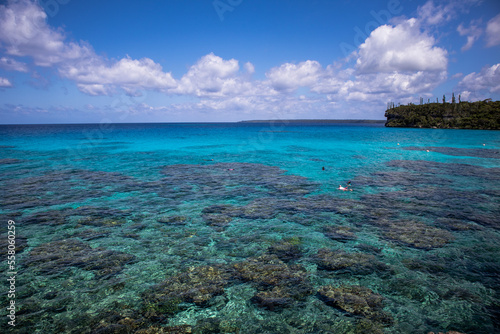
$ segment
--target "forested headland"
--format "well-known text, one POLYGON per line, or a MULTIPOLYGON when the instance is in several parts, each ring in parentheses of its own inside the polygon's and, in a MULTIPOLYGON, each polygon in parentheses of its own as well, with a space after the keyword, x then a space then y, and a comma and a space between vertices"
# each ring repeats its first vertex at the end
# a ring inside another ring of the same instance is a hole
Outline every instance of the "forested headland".
POLYGON ((488 100, 473 102, 456 102, 454 96, 451 103, 446 102, 443 96, 443 103, 429 103, 423 104, 422 98, 420 105, 411 104, 395 106, 392 102, 388 103, 388 108, 385 113, 386 120, 385 127, 404 127, 466 129, 477 129, 500 130, 500 101, 494 101, 488 100))

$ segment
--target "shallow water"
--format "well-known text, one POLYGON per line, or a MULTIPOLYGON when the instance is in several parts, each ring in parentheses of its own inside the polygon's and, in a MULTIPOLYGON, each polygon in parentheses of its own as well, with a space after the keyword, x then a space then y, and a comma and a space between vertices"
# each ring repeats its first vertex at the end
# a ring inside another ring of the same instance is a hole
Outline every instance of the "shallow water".
POLYGON ((385 128, 381 125, 319 124, 289 124, 279 122, 256 124, 136 124, 0 126, 0 164, 2 273, 9 273, 7 261, 7 220, 16 221, 16 298, 1 293, 2 306, 15 299, 16 309, 15 329, 7 324, 7 308, 2 308, 2 327, 17 333, 160 333, 205 333, 422 333, 456 330, 465 333, 494 333, 500 330, 500 132, 488 131, 385 128), (351 180, 353 192, 336 190, 351 180))

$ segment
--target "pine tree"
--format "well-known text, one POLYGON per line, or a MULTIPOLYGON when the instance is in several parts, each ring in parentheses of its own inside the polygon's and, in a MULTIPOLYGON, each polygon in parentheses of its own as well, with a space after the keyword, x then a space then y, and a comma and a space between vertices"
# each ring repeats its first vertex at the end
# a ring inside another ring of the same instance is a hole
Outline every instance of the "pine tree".
POLYGON ((455 104, 456 100, 455 102, 455 97, 453 92, 452 95, 452 104, 455 104))

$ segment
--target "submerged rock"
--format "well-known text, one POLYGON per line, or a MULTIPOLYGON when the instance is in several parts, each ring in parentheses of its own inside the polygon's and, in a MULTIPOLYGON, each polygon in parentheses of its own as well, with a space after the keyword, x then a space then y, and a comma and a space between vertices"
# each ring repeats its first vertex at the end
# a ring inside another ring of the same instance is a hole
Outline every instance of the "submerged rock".
POLYGON ((177 326, 168 326, 164 327, 156 326, 152 326, 146 329, 142 329, 135 332, 137 334, 189 334, 193 333, 192 328, 192 326, 188 325, 181 325, 177 326))
POLYGON ((300 238, 289 238, 281 241, 272 245, 268 249, 268 253, 276 255, 280 259, 285 262, 294 260, 298 260, 302 255, 302 250, 300 246, 300 238))
POLYGON ((233 266, 235 270, 236 277, 244 281, 252 282, 259 291, 252 299, 257 305, 273 310, 291 306, 299 301, 304 299, 313 292, 311 284, 310 284, 307 271, 302 266, 296 265, 288 265, 282 261, 275 255, 266 255, 250 258, 245 261, 236 263, 233 266))
POLYGON ((390 221, 383 223, 383 234, 387 239, 398 242, 398 243, 416 248, 427 249, 442 247, 449 242, 454 239, 451 233, 445 230, 427 225, 421 222, 415 221, 408 221, 388 222, 390 221))
POLYGON ((362 253, 348 253, 342 250, 331 250, 326 248, 318 249, 317 253, 314 257, 314 259, 321 269, 343 272, 362 275, 374 272, 382 272, 390 270, 390 267, 383 263, 377 260, 375 256, 373 255, 362 253))
POLYGON ((5 159, 0 159, 0 165, 15 164, 17 164, 23 162, 23 160, 12 158, 3 158, 5 159))
POLYGON ((235 212, 237 212, 237 208, 230 205, 213 205, 208 207, 207 207, 202 210, 202 218, 204 222, 208 225, 213 227, 217 230, 224 230, 229 224, 233 219, 234 216, 236 216, 235 212))
POLYGON ((292 305, 295 301, 291 295, 290 296, 289 288, 277 286, 270 290, 260 291, 251 299, 253 302, 261 307, 268 309, 272 311, 280 309, 292 305))
MULTIPOLYGON (((16 254, 20 253, 28 246, 27 242, 27 238, 21 235, 17 234, 16 234, 14 239, 10 239, 9 239, 7 234, 3 234, 1 235, 0 236, 0 254, 4 257, 2 258, 7 259, 8 251, 12 249, 7 247, 10 245, 9 240, 14 240, 15 242, 14 246, 14 250, 16 254)), ((11 237, 12 238, 12 235, 10 235, 11 237)))
POLYGON ((383 306, 384 297, 375 293, 370 289, 365 287, 356 285, 350 286, 345 285, 338 287, 330 286, 322 286, 318 291, 318 297, 326 304, 344 311, 353 315, 360 316, 382 323, 386 325, 391 325, 393 321, 392 317, 382 311, 384 304, 383 306))
POLYGON ((324 235, 329 238, 337 241, 344 242, 357 239, 357 237, 352 230, 352 228, 345 226, 326 226, 323 230, 324 235))
POLYGON ((76 239, 64 239, 43 244, 30 251, 29 256, 24 262, 27 267, 30 267, 39 272, 49 274, 59 273, 60 271, 70 267, 78 267, 82 269, 91 271, 95 274, 97 278, 108 278, 120 272, 126 264, 133 262, 136 259, 134 255, 124 253, 105 249, 101 247, 95 248, 91 248, 88 244, 76 239))
POLYGON ((200 306, 206 306, 208 301, 214 297, 224 293, 224 287, 228 284, 231 277, 231 273, 220 266, 202 266, 198 267, 189 267, 184 271, 165 280, 148 291, 144 292, 142 296, 144 303, 144 313, 147 318, 156 317, 160 317, 180 311, 179 305, 183 302, 194 303, 200 306))
POLYGON ((57 171, 52 171, 42 175, 19 178, 9 180, 4 184, 10 191, 0 198, 0 203, 4 208, 12 210, 54 206, 79 202, 83 202, 89 199, 108 196, 118 192, 141 191, 147 186, 133 178, 119 173, 73 169, 62 169, 57 171), (50 196, 41 196, 41 194, 50 194, 50 196))
POLYGON ((158 222, 171 225, 185 225, 187 222, 188 218, 185 216, 173 215, 175 216, 162 216, 157 219, 158 222))
POLYGON ((160 181, 162 190, 157 193, 161 196, 170 197, 174 195, 181 199, 192 199, 209 198, 213 200, 224 200, 230 197, 238 197, 242 199, 253 199, 265 196, 286 198, 303 196, 317 190, 318 185, 301 176, 285 174, 286 171, 278 167, 252 163, 232 162, 234 163, 218 163, 203 165, 171 165, 163 167, 162 172, 166 177, 160 181), (193 191, 194 187, 197 191, 193 191))

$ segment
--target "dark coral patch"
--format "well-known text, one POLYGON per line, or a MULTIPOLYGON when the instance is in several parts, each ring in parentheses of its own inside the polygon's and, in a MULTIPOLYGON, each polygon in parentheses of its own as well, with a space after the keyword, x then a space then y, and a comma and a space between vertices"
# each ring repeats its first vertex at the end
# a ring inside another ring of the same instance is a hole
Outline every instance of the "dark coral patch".
POLYGON ((172 216, 162 216, 157 219, 158 222, 163 223, 169 225, 184 225, 187 223, 188 219, 188 217, 184 216, 174 215, 172 216))
POLYGON ((327 226, 323 228, 323 232, 325 236, 331 239, 342 242, 345 242, 358 239, 357 238, 357 237, 353 231, 353 229, 349 227, 345 226, 327 226))
POLYGON ((38 272, 48 274, 58 274, 63 270, 70 267, 76 267, 93 272, 97 278, 109 278, 122 270, 123 266, 134 261, 136 256, 124 253, 105 249, 100 247, 96 248, 91 248, 88 244, 76 239, 64 239, 47 243, 36 247, 29 252, 29 257, 24 261, 26 266, 32 268, 38 272))
POLYGON ((384 236, 388 239, 404 245, 416 248, 427 249, 442 247, 454 239, 451 233, 445 230, 427 225, 421 222, 415 221, 400 221, 398 222, 385 222, 382 224, 384 232, 383 231, 384 236))
POLYGON ((303 300, 313 292, 309 279, 307 271, 301 265, 288 265, 282 261, 275 255, 266 255, 250 258, 245 261, 236 263, 233 266, 236 272, 236 277, 244 281, 253 283, 259 291, 252 299, 259 306, 274 310, 292 306, 298 301, 303 300))
POLYGON ((143 293, 144 308, 143 313, 148 318, 161 318, 166 315, 173 314, 181 310, 179 306, 182 302, 194 303, 200 306, 205 306, 213 297, 224 293, 224 287, 228 284, 231 277, 231 273, 220 266, 201 266, 199 267, 189 267, 184 271, 176 275, 172 276, 143 293))
POLYGON ((288 239, 282 240, 279 242, 275 243, 268 248, 268 253, 274 254, 283 261, 286 262, 294 260, 297 260, 302 257, 302 249, 300 246, 300 238, 290 238, 288 239))
POLYGON ((23 161, 19 159, 9 158, 3 158, 5 159, 0 159, 0 165, 17 164, 23 161))
POLYGON ((321 248, 314 257, 315 262, 319 265, 320 268, 327 270, 336 271, 340 273, 358 274, 361 275, 372 273, 374 272, 381 273, 389 271, 390 269, 387 265, 377 260, 375 256, 373 255, 362 253, 349 253, 342 250, 333 250, 321 248))
POLYGON ((339 309, 353 315, 360 316, 388 325, 392 325, 393 321, 392 317, 382 311, 384 304, 383 306, 384 297, 379 294, 375 293, 370 289, 362 286, 352 285, 354 286, 343 285, 345 286, 335 287, 330 285, 320 287, 318 294, 319 299, 326 303, 328 305, 339 309))

